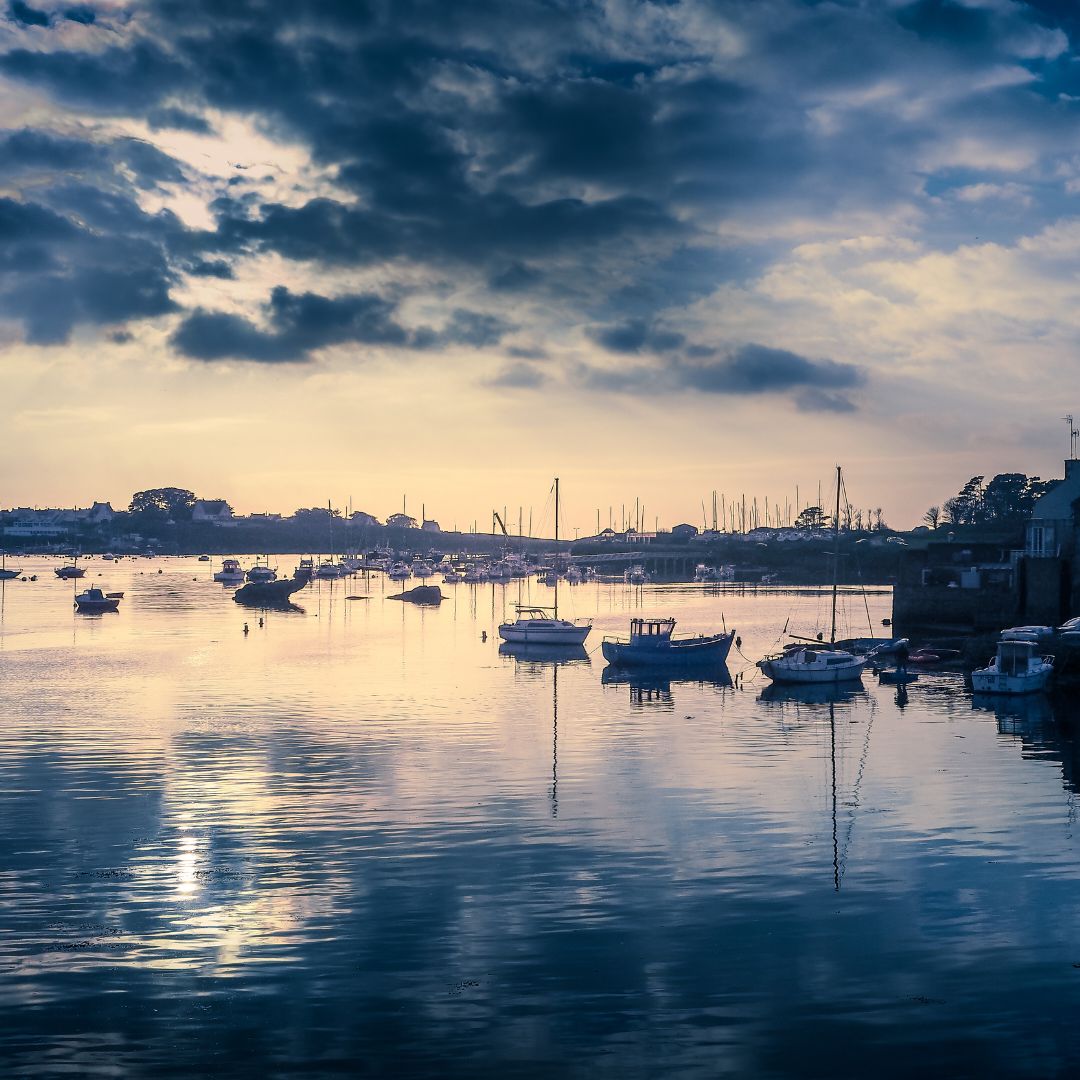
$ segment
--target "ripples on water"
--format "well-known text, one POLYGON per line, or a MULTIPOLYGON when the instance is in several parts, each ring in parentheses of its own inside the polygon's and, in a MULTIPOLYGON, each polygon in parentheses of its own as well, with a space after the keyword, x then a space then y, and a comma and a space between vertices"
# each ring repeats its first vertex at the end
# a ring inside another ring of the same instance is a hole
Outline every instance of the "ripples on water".
MULTIPOLYGON (((387 602, 381 577, 318 585, 300 595, 303 613, 243 612, 194 559, 91 564, 93 580, 127 592, 118 616, 74 616, 71 586, 36 564, 41 580, 2 587, 0 765, 0 1056, 8 1076, 598 1076, 907 1076, 917 1071, 1037 1077, 1075 1073, 1079 1063, 1080 946, 1073 725, 1065 702, 973 700, 959 675, 922 676, 903 706, 868 674, 862 688, 836 696, 767 692, 750 663, 774 645, 781 626, 809 632, 828 604, 819 591, 582 585, 563 593, 577 616, 595 615, 591 649, 636 613, 677 616, 684 631, 736 625, 744 642, 728 666, 746 680, 605 676, 599 652, 555 662, 499 652, 496 630, 518 587, 453 585, 440 609, 387 602)), ((890 612, 887 592, 867 597, 874 624, 890 612)), ((865 633, 861 596, 852 596, 850 632, 865 633)))

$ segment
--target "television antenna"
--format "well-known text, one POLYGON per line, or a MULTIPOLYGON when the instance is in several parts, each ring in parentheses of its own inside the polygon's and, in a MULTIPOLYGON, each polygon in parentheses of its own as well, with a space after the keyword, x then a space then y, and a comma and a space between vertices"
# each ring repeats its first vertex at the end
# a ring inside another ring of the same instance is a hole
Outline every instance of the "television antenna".
POLYGON ((1077 440, 1080 435, 1080 431, 1076 428, 1073 416, 1070 413, 1061 419, 1068 424, 1070 431, 1070 460, 1076 459, 1077 440))

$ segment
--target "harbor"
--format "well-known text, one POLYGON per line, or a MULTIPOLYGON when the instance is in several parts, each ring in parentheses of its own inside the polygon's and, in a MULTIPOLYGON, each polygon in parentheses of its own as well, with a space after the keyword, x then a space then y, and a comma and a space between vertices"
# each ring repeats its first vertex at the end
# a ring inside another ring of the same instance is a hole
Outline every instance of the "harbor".
MULTIPOLYGON (((929 671, 902 688, 873 676, 842 686, 783 687, 762 677, 753 662, 779 645, 783 626, 808 632, 829 617, 829 589, 586 582, 561 589, 560 610, 594 625, 589 649, 500 647, 497 630, 519 602, 553 590, 536 580, 446 585, 437 607, 390 602, 400 585, 381 572, 310 582, 285 610, 246 611, 195 557, 86 562, 88 579, 124 592, 120 612, 80 616, 47 559, 24 563, 38 581, 0 583, 6 721, 0 741, 0 796, 5 826, 6 998, 0 1048, 14 1075, 47 1072, 46 1045, 62 1040, 73 1068, 210 1075, 235 1059, 232 1032, 245 1030, 245 1066, 278 1076, 300 1067, 326 1073, 362 1052, 374 1073, 518 1075, 542 1061, 555 1071, 645 1076, 675 1060, 692 1073, 713 1068, 719 1042, 739 1072, 782 1073, 842 1058, 847 1076, 880 1066, 884 1047, 899 1076, 934 1060, 966 1074, 989 1060, 1024 1075, 1023 1037, 1080 1001, 1077 841, 1072 828, 1079 773, 1075 699, 1062 695, 974 696, 962 671, 929 671), (639 620, 676 618, 679 633, 735 632, 726 664, 641 670, 605 665, 598 646, 639 620)), ((838 636, 854 635, 891 613, 890 588, 841 589, 838 636)), ((1038 1059, 1048 1072, 1080 1054, 1068 1023, 1038 1059)))

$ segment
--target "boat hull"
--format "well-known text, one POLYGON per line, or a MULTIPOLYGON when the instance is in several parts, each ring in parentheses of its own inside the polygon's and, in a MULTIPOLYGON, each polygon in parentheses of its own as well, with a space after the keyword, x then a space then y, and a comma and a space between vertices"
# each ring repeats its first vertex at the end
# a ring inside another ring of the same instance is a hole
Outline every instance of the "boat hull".
POLYGON ((578 646, 583 644, 591 630, 591 626, 579 626, 540 628, 523 628, 513 624, 504 624, 499 627, 499 635, 505 642, 519 644, 554 645, 578 646))
POLYGON ((666 666, 679 666, 698 663, 718 663, 725 662, 734 637, 733 633, 674 641, 664 644, 640 646, 625 642, 607 641, 602 642, 602 650, 605 660, 614 665, 651 667, 666 666))
POLYGON ((118 611, 120 599, 107 599, 99 601, 76 601, 76 608, 79 613, 91 614, 95 613, 114 612, 118 611))
POLYGON ((860 658, 845 664, 819 668, 811 665, 800 666, 785 664, 783 660, 764 660, 759 662, 758 667, 772 681, 787 685, 827 685, 860 680, 866 661, 860 658))
POLYGON ((992 669, 978 669, 972 673, 972 684, 974 692, 986 694, 999 694, 1020 695, 1039 692, 1046 689, 1053 670, 1048 664, 1044 670, 1022 675, 1010 675, 998 672, 992 669))

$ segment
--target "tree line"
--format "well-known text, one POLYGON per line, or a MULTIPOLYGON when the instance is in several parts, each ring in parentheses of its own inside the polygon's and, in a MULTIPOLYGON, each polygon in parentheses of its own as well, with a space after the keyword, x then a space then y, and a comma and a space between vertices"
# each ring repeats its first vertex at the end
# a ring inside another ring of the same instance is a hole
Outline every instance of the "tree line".
POLYGON ((1003 524, 1020 522, 1030 518, 1036 501, 1056 486, 1061 480, 1043 480, 1037 476, 1030 477, 1021 473, 996 474, 988 483, 983 475, 972 476, 956 495, 946 500, 940 505, 931 506, 923 516, 923 521, 933 529, 943 524, 961 525, 1003 524))

